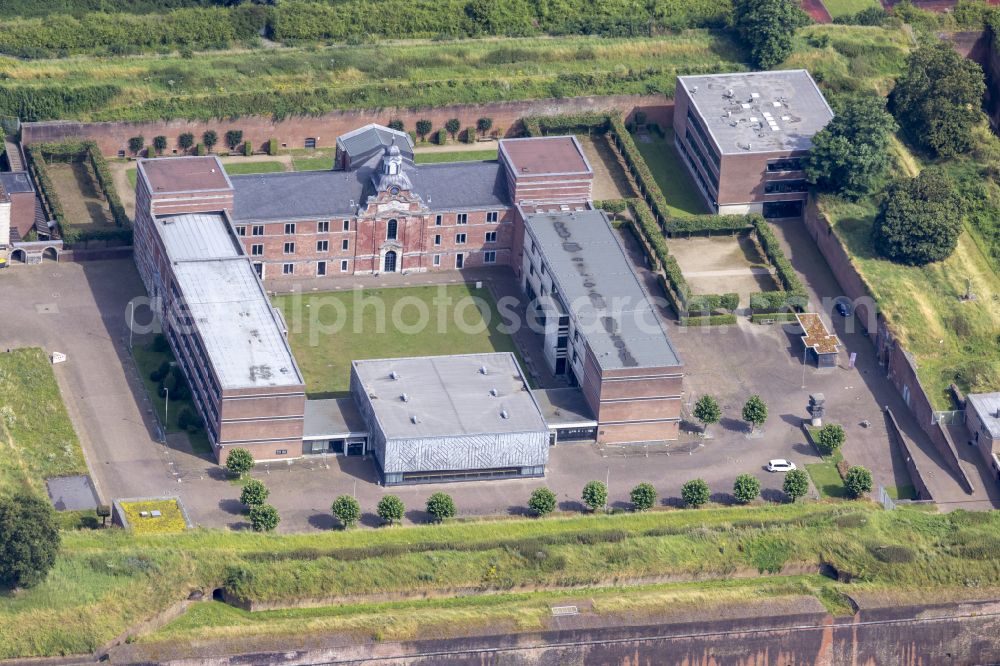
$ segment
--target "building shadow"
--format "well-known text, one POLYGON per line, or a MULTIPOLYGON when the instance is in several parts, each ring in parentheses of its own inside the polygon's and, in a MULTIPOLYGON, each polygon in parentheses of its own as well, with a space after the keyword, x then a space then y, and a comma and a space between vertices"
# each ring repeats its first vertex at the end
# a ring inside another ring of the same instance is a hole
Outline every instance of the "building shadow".
POLYGON ((814 447, 807 443, 798 442, 792 445, 792 450, 800 455, 814 457, 818 458, 819 456, 814 447))
POLYGON ((348 476, 356 478, 361 481, 372 484, 379 484, 381 480, 376 469, 373 457, 367 456, 336 456, 336 463, 341 472, 348 476))

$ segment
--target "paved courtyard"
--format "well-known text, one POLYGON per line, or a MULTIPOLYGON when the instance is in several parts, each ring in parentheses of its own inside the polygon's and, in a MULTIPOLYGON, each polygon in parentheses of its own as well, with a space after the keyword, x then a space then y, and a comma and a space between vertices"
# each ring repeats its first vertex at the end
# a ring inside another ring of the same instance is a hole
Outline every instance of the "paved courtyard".
POLYGON ((668 239, 667 243, 670 251, 677 261, 687 282, 694 294, 717 294, 732 292, 739 293, 742 308, 748 306, 750 293, 775 290, 776 285, 772 270, 758 253, 748 235, 720 235, 707 237, 668 239))

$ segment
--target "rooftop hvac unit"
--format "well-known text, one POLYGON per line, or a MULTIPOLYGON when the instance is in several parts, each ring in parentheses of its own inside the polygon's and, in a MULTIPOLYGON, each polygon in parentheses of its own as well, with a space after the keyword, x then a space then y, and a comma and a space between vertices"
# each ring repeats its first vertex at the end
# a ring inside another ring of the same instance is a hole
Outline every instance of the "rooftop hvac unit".
POLYGON ((509 418, 509 414, 506 409, 502 409, 500 413, 500 417, 503 419, 507 419, 509 418))
POLYGON ((407 393, 402 393, 400 396, 401 401, 404 402, 408 402, 409 398, 407 393))
POLYGON ((389 376, 390 379, 394 380, 398 380, 399 376, 397 372, 393 370, 394 371, 390 371, 389 376))

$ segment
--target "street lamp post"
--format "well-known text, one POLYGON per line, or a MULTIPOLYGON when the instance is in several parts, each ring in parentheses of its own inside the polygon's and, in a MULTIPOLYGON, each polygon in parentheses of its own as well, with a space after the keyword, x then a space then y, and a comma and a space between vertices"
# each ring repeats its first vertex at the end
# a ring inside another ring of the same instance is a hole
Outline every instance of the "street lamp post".
POLYGON ((165 412, 164 427, 165 433, 169 426, 169 418, 168 414, 169 410, 169 389, 165 384, 164 388, 165 394, 165 412))

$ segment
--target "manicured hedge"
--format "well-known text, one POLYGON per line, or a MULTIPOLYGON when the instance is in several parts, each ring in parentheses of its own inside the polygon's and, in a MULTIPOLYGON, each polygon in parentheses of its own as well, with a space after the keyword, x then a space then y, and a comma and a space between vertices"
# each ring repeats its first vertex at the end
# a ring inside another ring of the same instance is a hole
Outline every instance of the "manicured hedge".
POLYGON ((738 322, 735 314, 720 314, 719 315, 701 316, 686 316, 680 318, 679 324, 683 326, 693 327, 702 326, 713 326, 734 325, 738 322))
POLYGON ((801 295, 806 293, 805 287, 799 278, 783 251, 769 224, 762 216, 753 215, 751 221, 756 233, 756 237, 762 248, 768 261, 775 267, 779 281, 785 291, 801 295))
POLYGON ((753 229, 753 215, 700 215, 695 217, 683 218, 670 218, 666 225, 666 231, 670 236, 685 235, 710 235, 714 233, 739 233, 753 229))
POLYGON ((772 313, 760 313, 752 314, 750 319, 752 323, 762 323, 767 320, 770 320, 776 322, 783 322, 796 321, 796 317, 794 313, 784 312, 776 312, 772 313))

